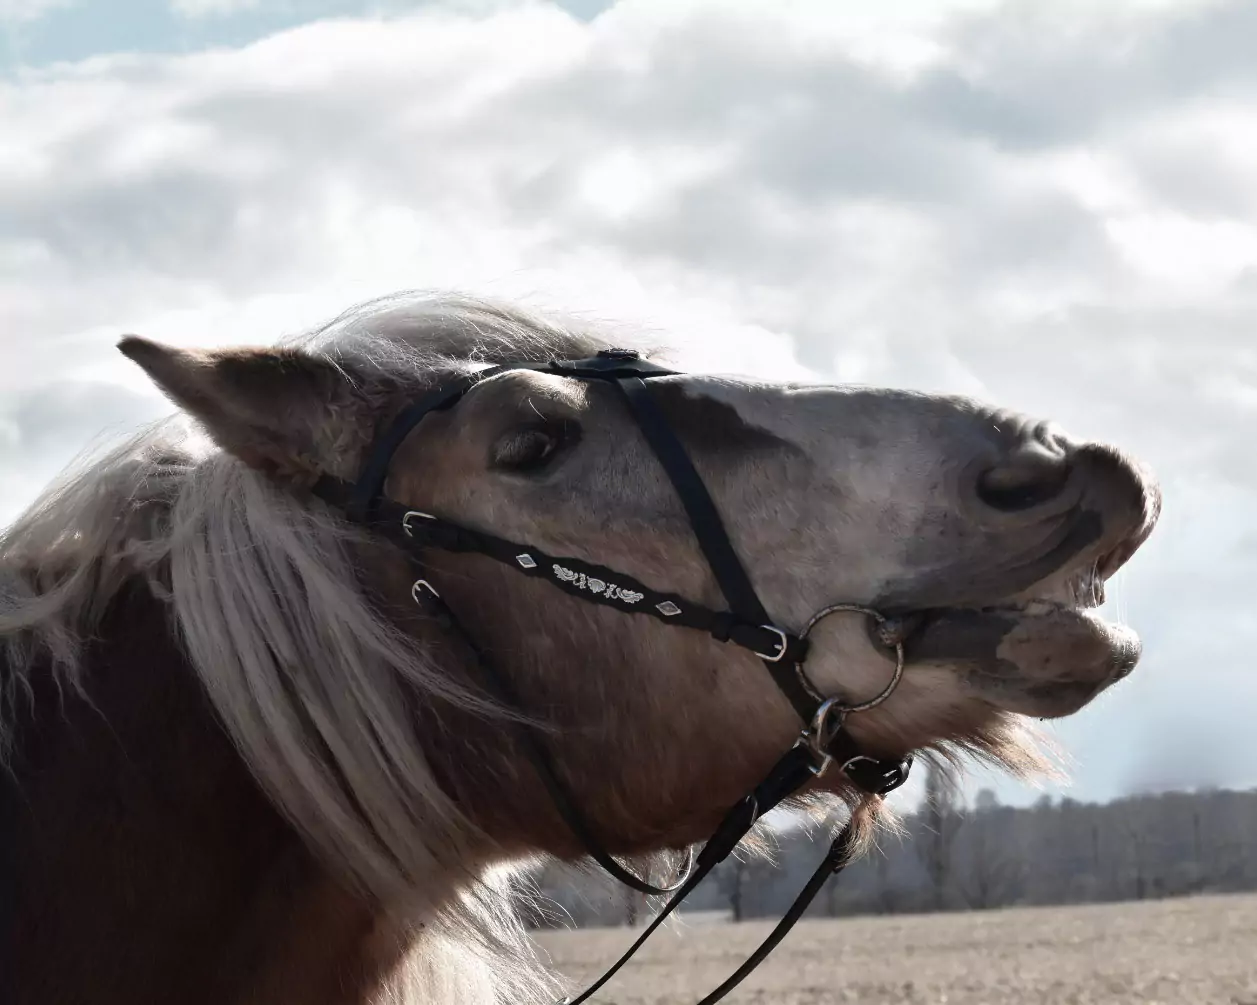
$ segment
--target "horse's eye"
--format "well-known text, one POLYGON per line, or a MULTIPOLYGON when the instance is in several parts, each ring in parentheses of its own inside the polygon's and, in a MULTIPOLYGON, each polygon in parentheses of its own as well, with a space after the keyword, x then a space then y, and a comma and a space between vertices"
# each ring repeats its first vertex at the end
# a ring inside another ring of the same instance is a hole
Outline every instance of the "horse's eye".
POLYGON ((515 429, 500 438, 494 447, 492 461, 496 468, 522 473, 537 472, 547 467, 568 447, 574 444, 579 438, 579 425, 569 421, 548 421, 515 429))

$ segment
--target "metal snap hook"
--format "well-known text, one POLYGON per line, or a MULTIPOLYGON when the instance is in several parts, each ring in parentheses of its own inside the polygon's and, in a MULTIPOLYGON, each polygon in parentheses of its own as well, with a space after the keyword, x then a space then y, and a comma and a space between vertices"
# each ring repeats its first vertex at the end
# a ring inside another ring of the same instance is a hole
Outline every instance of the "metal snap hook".
POLYGON ((805 746, 814 759, 814 763, 808 766, 811 773, 817 777, 822 777, 833 763, 833 758, 829 753, 827 748, 843 727, 847 713, 836 698, 830 698, 821 703, 808 726, 800 735, 799 744, 805 746))
POLYGON ((824 751, 843 727, 848 711, 837 698, 828 698, 820 705, 813 718, 806 733, 818 754, 824 751), (835 717, 833 723, 829 721, 831 716, 835 717))

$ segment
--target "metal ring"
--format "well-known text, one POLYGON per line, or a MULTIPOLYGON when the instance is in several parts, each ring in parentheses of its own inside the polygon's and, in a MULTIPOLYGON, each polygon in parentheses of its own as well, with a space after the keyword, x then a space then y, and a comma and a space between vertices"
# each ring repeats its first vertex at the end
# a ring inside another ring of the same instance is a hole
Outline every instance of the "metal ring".
MULTIPOLYGON (((868 710, 886 701, 895 690, 900 682, 905 667, 905 654, 902 639, 896 639, 893 646, 896 656, 896 665, 890 681, 883 690, 871 699, 857 704, 833 706, 845 714, 868 710)), ((870 608, 851 604, 835 604, 821 610, 811 618, 799 638, 806 640, 817 623, 830 614, 841 612, 860 613, 872 618, 881 626, 887 623, 886 617, 879 612, 870 608)), ((825 705, 837 699, 829 699, 825 705)))

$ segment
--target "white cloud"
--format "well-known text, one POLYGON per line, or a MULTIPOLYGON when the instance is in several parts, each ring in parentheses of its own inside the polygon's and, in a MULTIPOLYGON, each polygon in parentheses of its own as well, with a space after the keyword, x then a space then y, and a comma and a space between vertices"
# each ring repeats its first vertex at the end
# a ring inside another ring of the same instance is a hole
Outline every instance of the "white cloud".
POLYGON ((25 24, 39 20, 54 9, 72 6, 77 0, 0 0, 0 26, 25 24))
POLYGON ((1170 771, 1187 749, 1152 734, 1188 705, 1216 718, 1176 742, 1234 734, 1233 756, 1201 759, 1201 779, 1248 784, 1257 749, 1244 717, 1246 672, 1235 656, 1257 648, 1248 587, 1257 571, 1257 466, 1251 462, 1257 385, 1257 67, 1246 41, 1257 35, 1257 7, 1247 2, 1023 5, 892 5, 783 4, 625 0, 587 24, 540 3, 475 16, 435 10, 404 18, 315 23, 244 48, 170 58, 111 58, 34 73, 0 87, 0 133, 24 139, 0 151, 0 314, 5 320, 0 446, 11 482, 0 486, 0 508, 10 514, 55 457, 78 449, 103 414, 129 420, 155 405, 111 347, 123 329, 186 343, 264 340, 318 321, 357 299, 405 286, 459 286, 674 332, 691 364, 793 376, 803 372, 984 395, 1118 442, 1149 460, 1167 482, 1165 522, 1117 592, 1150 639, 1145 668, 1097 708, 1060 728, 1080 760, 1079 793, 1102 794, 1170 771), (23 404, 52 378, 114 387, 90 411, 68 410, 62 423, 23 404))
POLYGON ((171 8, 175 13, 185 17, 198 18, 232 15, 259 9, 262 5, 262 0, 171 0, 171 8))

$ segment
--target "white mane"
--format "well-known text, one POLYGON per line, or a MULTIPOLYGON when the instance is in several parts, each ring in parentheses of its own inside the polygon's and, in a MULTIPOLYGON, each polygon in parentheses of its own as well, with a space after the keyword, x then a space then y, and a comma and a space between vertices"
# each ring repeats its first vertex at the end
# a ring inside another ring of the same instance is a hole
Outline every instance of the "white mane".
MULTIPOLYGON (((442 792, 423 753, 402 693, 410 690, 469 706, 474 700, 446 678, 417 641, 399 632, 375 610, 359 584, 350 555, 357 531, 317 508, 304 506, 229 455, 203 442, 179 420, 155 425, 97 458, 84 460, 52 485, 0 538, 0 643, 10 671, 0 696, 0 756, 5 751, 5 722, 38 659, 49 661, 63 686, 76 687, 81 646, 126 578, 141 574, 169 602, 184 648, 230 736, 274 803, 333 867, 405 920, 425 923, 409 968, 387 1000, 397 1002, 553 1000, 552 990, 504 893, 509 875, 488 876, 485 863, 490 843, 442 792)), ((589 350, 592 343, 520 314, 465 300, 388 299, 352 313, 304 340, 316 352, 408 376, 457 360, 516 358, 589 350)))

